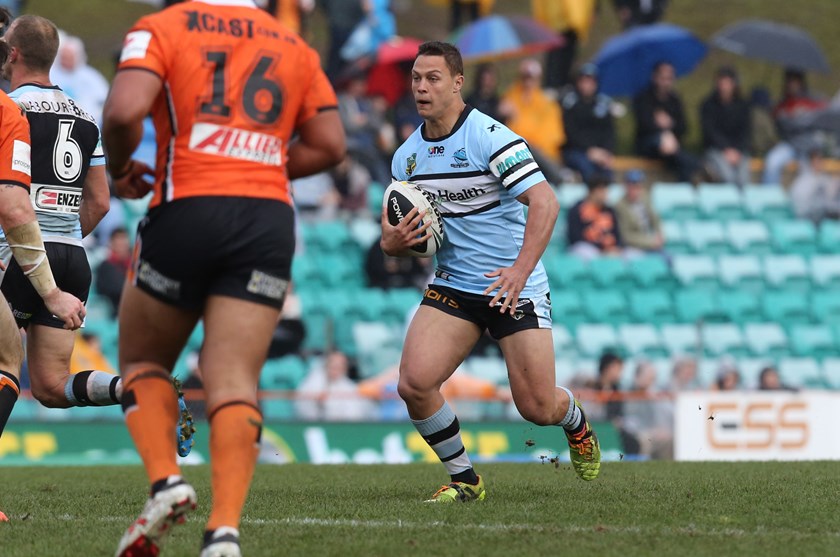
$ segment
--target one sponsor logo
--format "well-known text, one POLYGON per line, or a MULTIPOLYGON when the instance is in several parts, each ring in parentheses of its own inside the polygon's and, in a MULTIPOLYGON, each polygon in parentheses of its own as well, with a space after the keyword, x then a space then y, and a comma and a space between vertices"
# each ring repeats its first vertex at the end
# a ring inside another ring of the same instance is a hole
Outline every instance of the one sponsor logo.
POLYGON ((469 166, 468 158, 466 153, 465 148, 459 148, 453 155, 454 162, 449 165, 454 168, 464 168, 469 166))
POLYGON ((500 128, 500 125, 495 123, 493 123, 487 128, 491 133, 495 131, 500 128))
POLYGON ((120 59, 120 63, 132 59, 141 59, 145 58, 152 36, 152 32, 140 30, 128 33, 124 41, 120 59))
MULTIPOLYGON (((516 308, 519 308, 532 302, 531 301, 531 300, 526 298, 522 298, 517 301, 516 308)), ((500 307, 502 306, 504 302, 502 301, 497 301, 495 305, 495 307, 500 307)))
POLYGON ((443 280, 449 281, 451 276, 451 274, 445 271, 437 270, 435 272, 435 276, 443 280))
POLYGON ((177 298, 180 292, 181 283, 162 274, 156 270, 146 261, 141 261, 138 268, 136 277, 138 282, 140 282, 152 290, 170 298, 177 298))
POLYGON ((405 167, 406 174, 410 176, 416 169, 416 153, 412 153, 406 160, 406 169, 405 167))
POLYGON ((56 186, 41 186, 33 185, 30 196, 36 210, 65 213, 78 213, 82 198, 81 189, 56 186))
POLYGON ((438 203, 447 202, 454 202, 470 200, 481 196, 487 193, 487 190, 482 188, 474 187, 472 188, 465 188, 457 192, 445 190, 442 190, 436 193, 436 200, 438 203))
POLYGON ((517 151, 513 154, 507 157, 502 161, 496 164, 497 175, 501 175, 521 162, 531 160, 533 156, 528 148, 524 148, 517 151))
POLYGON ((10 307, 15 318, 21 320, 30 320, 33 314, 31 312, 29 313, 23 312, 13 308, 10 307))
POLYGON ((14 139, 13 148, 11 170, 20 172, 26 174, 27 176, 31 176, 31 146, 26 142, 14 139))
POLYGON ((398 222, 402 222, 404 216, 402 212, 400 207, 399 202, 396 196, 391 196, 390 200, 392 208, 398 220, 398 222))
POLYGON ((445 153, 445 147, 441 145, 437 145, 428 147, 428 157, 442 157, 445 153))
POLYGON ((440 303, 449 307, 456 309, 460 308, 460 304, 455 300, 448 296, 439 292, 436 290, 429 288, 424 292, 424 297, 429 299, 440 303))
POLYGON ((206 123, 198 123, 193 126, 190 138, 189 147, 192 151, 231 158, 274 166, 282 166, 282 142, 279 138, 272 135, 252 131, 206 123))
POLYGON ((274 300, 282 301, 284 299, 288 285, 288 281, 268 274, 258 270, 253 270, 248 284, 246 288, 248 292, 274 300))

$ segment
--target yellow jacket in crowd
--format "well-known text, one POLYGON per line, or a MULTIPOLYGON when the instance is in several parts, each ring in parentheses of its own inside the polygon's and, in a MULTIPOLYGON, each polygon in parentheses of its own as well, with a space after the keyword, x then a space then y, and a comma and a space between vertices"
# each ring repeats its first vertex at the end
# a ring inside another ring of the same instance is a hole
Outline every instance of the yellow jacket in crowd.
POLYGON ((519 83, 515 83, 505 94, 502 99, 503 110, 511 113, 506 123, 513 132, 523 137, 531 147, 536 148, 546 156, 555 160, 559 159, 560 148, 565 142, 565 134, 562 126, 561 111, 559 104, 554 100, 550 98, 539 88, 533 89, 527 95, 519 83))
POLYGON ((586 41, 593 22, 596 4, 597 0, 531 0, 533 17, 538 21, 552 29, 559 31, 564 31, 568 29, 574 30, 581 42, 586 41))

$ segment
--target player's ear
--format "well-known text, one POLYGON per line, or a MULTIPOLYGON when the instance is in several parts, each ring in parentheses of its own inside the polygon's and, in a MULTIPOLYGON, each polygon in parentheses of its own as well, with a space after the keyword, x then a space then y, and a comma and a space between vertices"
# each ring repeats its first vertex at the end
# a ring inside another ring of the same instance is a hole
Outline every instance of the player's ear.
POLYGON ((464 78, 463 74, 460 74, 455 77, 454 82, 453 93, 457 93, 461 91, 464 82, 464 78))

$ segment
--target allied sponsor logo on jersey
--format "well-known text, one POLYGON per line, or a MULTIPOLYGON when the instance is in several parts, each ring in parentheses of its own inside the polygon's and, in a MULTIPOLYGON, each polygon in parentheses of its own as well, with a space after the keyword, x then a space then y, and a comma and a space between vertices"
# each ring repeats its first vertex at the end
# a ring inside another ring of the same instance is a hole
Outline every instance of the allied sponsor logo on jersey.
POLYGON ((192 151, 249 161, 274 166, 282 166, 282 141, 278 137, 258 132, 206 123, 198 123, 193 126, 190 138, 189 147, 192 151))
POLYGON ((152 37, 152 33, 148 31, 140 30, 128 33, 124 41, 120 58, 120 62, 124 62, 133 59, 141 59, 145 58, 152 37))
POLYGON ((455 191, 441 190, 436 193, 436 200, 438 203, 445 202, 452 202, 465 201, 479 197, 489 192, 483 188, 474 187, 470 188, 464 188, 459 191, 455 191))
POLYGON ((416 153, 412 153, 406 160, 406 166, 405 170, 407 175, 410 176, 416 169, 416 153))
POLYGON ((81 190, 77 188, 66 188, 58 186, 41 186, 33 185, 30 193, 35 209, 54 212, 69 213, 78 213, 82 198, 81 190))
POLYGON ((456 151, 453 155, 454 162, 449 165, 453 168, 464 168, 469 166, 468 158, 466 152, 465 148, 462 147, 456 151))
POLYGON ((18 140, 14 140, 12 157, 11 170, 23 173, 31 177, 31 146, 26 142, 18 140))
POLYGON ((518 164, 524 161, 532 160, 533 157, 529 149, 526 147, 516 151, 512 154, 506 157, 501 161, 496 164, 497 174, 501 175, 518 164))
POLYGON ((440 157, 444 156, 445 152, 445 147, 442 145, 435 145, 428 147, 428 157, 440 157))

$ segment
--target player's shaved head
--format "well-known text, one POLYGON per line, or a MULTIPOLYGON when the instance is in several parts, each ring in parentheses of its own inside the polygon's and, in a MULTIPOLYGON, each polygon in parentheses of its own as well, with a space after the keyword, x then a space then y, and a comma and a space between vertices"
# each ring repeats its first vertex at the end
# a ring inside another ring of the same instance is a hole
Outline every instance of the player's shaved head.
POLYGON ((57 54, 59 43, 58 31, 55 25, 48 19, 35 15, 24 15, 15 19, 7 34, 6 38, 10 46, 18 49, 23 60, 25 66, 38 71, 49 72, 57 54))

